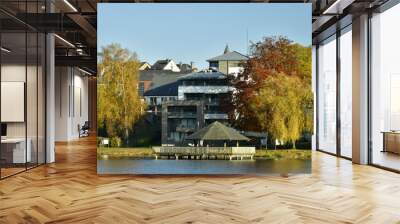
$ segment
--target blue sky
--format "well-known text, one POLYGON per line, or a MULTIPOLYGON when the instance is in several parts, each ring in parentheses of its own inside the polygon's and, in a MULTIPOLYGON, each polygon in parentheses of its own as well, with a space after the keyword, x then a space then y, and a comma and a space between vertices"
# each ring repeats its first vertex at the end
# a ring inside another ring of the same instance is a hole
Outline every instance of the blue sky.
POLYGON ((159 4, 105 3, 98 5, 98 48, 111 43, 119 43, 121 46, 137 53, 140 61, 147 61, 152 64, 159 59, 171 58, 176 62, 190 63, 192 60, 198 68, 205 68, 207 64, 206 59, 222 54, 227 43, 230 49, 247 54, 247 32, 249 41, 257 42, 266 36, 283 35, 294 41, 304 45, 311 45, 311 4, 262 4, 258 3, 246 4, 159 4))

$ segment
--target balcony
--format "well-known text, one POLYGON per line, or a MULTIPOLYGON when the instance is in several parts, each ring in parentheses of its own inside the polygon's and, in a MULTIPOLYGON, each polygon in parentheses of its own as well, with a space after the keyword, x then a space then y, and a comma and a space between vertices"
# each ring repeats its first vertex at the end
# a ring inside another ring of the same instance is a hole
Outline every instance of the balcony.
POLYGON ((197 114, 193 112, 168 112, 168 118, 197 118, 197 114))
POLYGON ((197 93, 212 94, 227 93, 233 91, 233 87, 229 86, 179 86, 178 89, 178 99, 183 101, 185 93, 197 93))
POLYGON ((221 120, 228 119, 228 115, 224 113, 206 113, 204 116, 205 119, 208 120, 206 119, 221 120))
POLYGON ((196 128, 195 127, 187 126, 179 126, 177 127, 176 128, 176 132, 178 132, 187 133, 196 131, 196 128))

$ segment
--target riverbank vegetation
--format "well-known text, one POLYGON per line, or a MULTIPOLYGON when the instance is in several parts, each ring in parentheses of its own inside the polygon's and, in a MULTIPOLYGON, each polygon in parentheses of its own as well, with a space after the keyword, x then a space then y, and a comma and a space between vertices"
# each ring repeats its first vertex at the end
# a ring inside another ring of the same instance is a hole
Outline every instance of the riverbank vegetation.
MULTIPOLYGON (((97 147, 97 159, 125 159, 129 158, 136 159, 154 158, 154 150, 151 148, 125 148, 103 147, 97 147)), ((311 159, 311 154, 312 154, 311 150, 300 150, 288 149, 290 150, 284 149, 286 150, 256 150, 256 154, 254 156, 255 159, 269 159, 273 160, 288 159, 298 159, 302 160, 307 159, 311 159)))

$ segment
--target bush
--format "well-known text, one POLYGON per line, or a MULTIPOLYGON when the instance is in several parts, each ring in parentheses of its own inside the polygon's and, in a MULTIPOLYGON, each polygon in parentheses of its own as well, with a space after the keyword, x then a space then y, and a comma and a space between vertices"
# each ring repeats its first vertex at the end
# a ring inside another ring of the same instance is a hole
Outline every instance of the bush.
POLYGON ((110 141, 111 148, 112 147, 120 147, 122 143, 122 142, 121 138, 117 137, 112 137, 110 141))

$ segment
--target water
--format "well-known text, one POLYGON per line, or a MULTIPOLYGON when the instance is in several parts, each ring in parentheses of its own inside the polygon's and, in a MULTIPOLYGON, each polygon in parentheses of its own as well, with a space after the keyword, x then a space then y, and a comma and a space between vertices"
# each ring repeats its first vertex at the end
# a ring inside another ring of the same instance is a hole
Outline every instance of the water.
POLYGON ((213 160, 163 160, 143 159, 139 160, 131 159, 119 159, 115 160, 97 160, 97 168, 98 174, 254 174, 258 175, 269 174, 286 174, 311 173, 311 160, 298 160, 294 159, 286 160, 261 160, 245 161, 213 160))

